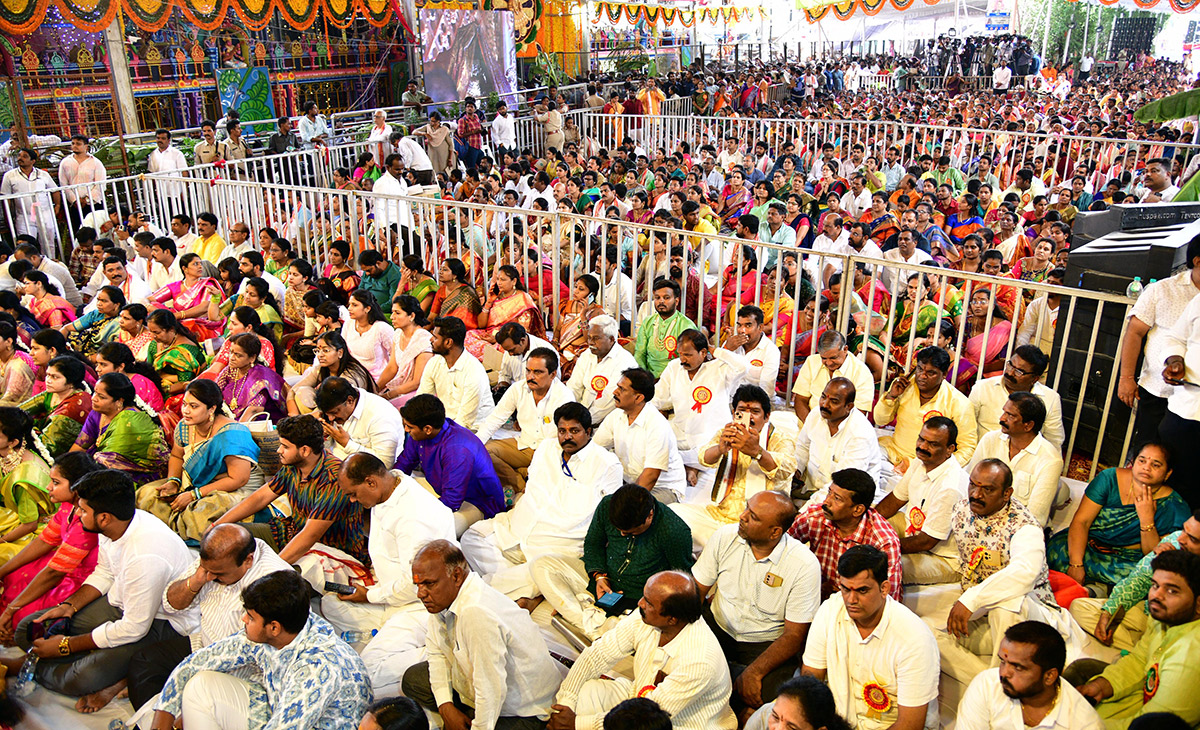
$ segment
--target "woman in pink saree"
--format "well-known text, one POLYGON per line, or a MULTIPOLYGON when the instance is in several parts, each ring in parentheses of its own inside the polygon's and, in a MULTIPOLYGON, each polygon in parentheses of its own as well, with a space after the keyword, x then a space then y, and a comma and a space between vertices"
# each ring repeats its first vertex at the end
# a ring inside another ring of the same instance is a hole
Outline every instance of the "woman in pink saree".
POLYGON ((731 310, 735 311, 742 306, 755 303, 761 285, 762 277, 758 270, 756 255, 752 247, 742 244, 740 262, 735 253, 735 256, 722 275, 723 284, 721 292, 720 307, 720 317, 725 322, 724 327, 727 331, 733 332, 728 323, 729 317, 727 313, 731 310))
POLYGON ((205 275, 204 260, 194 253, 187 253, 180 257, 180 267, 184 279, 167 285, 152 294, 149 299, 150 304, 170 309, 183 326, 193 333, 200 342, 220 336, 225 329, 225 317, 220 313, 219 306, 225 296, 220 284, 216 279, 205 275))
POLYGON ((100 469, 84 451, 61 455, 50 470, 50 500, 60 505, 42 532, 0 568, 5 606, 0 615, 0 642, 11 643, 16 623, 34 612, 57 605, 75 592, 92 572, 98 560, 97 535, 84 530, 77 509, 73 485, 86 474, 100 469))
POLYGON ((506 323, 515 321, 523 325, 528 333, 543 338, 545 334, 545 324, 536 302, 521 282, 519 271, 512 265, 506 264, 498 268, 489 291, 489 296, 477 320, 478 329, 468 331, 464 346, 473 356, 482 361, 485 346, 496 346, 495 333, 506 323))
POLYGON ((408 294, 400 294, 393 299, 391 312, 392 322, 395 329, 391 358, 377 381, 378 393, 397 407, 402 406, 416 394, 425 366, 432 357, 432 334, 425 328, 429 323, 417 298, 408 294))
POLYGON ((1001 370, 1005 361, 1012 324, 1004 315, 998 304, 991 307, 991 322, 988 328, 988 317, 991 294, 990 290, 977 290, 972 295, 965 327, 962 355, 957 364, 954 383, 960 390, 967 391, 981 369, 980 358, 986 358, 982 365, 983 377, 988 377, 990 367, 995 365, 1001 370))

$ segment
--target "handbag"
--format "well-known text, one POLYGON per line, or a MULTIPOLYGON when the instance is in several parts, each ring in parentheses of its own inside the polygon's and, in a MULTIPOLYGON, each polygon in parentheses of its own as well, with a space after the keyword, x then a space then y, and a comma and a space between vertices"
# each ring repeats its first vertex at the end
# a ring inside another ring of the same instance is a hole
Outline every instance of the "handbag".
POLYGON ((269 413, 261 412, 252 416, 250 420, 244 423, 260 450, 258 462, 260 469, 267 478, 273 477, 279 470, 280 466, 279 448, 280 442, 279 436, 270 419, 269 413))

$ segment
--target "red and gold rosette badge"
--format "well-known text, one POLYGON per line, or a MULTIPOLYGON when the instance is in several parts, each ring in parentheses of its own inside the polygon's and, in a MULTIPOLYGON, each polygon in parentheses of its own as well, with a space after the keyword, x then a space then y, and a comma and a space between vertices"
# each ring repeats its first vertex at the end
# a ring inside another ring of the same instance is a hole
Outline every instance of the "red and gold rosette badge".
POLYGON ((656 689, 656 685, 645 685, 637 692, 637 697, 642 698, 646 697, 648 694, 656 689))
POLYGON ((923 415, 923 422, 927 422, 934 417, 943 416, 944 414, 937 410, 931 410, 923 415))
POLYGON ((608 380, 607 377, 600 375, 596 375, 591 379, 590 384, 591 389, 593 390, 597 399, 601 397, 608 384, 608 380))
POLYGON ((711 402, 713 395, 711 390, 704 386, 698 386, 693 391, 692 395, 694 402, 691 410, 700 413, 704 405, 711 402))
POLYGON ((967 575, 970 576, 977 568, 983 559, 986 552, 985 548, 981 546, 974 549, 969 558, 967 566, 967 575))
POLYGON ((754 359, 750 361, 750 364, 755 367, 762 367, 764 363, 761 359, 754 359))
POLYGON ((669 358, 675 358, 677 353, 677 337, 669 335, 663 340, 663 345, 667 352, 669 358))
POLYGON ((864 702, 868 708, 868 716, 874 719, 881 720, 884 714, 888 712, 892 707, 891 699, 884 688, 880 684, 872 682, 863 686, 862 696, 864 702))
POLYGON ((908 513, 908 526, 905 531, 907 537, 914 535, 922 529, 923 525, 926 520, 926 516, 920 508, 913 506, 908 513))
POLYGON ((1154 696, 1159 688, 1160 676, 1158 663, 1156 663, 1147 670, 1143 688, 1143 704, 1148 703, 1154 696))

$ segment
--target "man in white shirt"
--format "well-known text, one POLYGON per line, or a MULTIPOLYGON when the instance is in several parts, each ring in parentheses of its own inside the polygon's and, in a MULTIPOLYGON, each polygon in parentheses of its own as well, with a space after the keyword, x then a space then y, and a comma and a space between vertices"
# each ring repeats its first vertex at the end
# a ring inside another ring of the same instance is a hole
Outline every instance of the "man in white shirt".
POLYGON ((745 166, 745 156, 740 152, 739 147, 740 140, 737 135, 731 134, 726 137, 724 148, 720 151, 716 157, 716 164, 727 174, 731 173, 735 168, 745 166))
POLYGON ((732 682, 720 643, 702 617, 703 599, 696 583, 686 572, 665 571, 653 575, 647 582, 638 613, 626 616, 611 630, 583 651, 558 690, 548 730, 602 730, 604 713, 626 699, 639 696, 650 699, 671 715, 674 730, 734 730, 738 723, 729 705, 732 682), (633 661, 633 680, 621 677, 606 679, 620 660, 629 658, 633 661))
POLYGON ((1200 503, 1196 485, 1200 472, 1200 454, 1195 445, 1200 442, 1200 389, 1193 384, 1200 382, 1200 297, 1192 299, 1172 328, 1166 332, 1162 353, 1165 359, 1162 377, 1166 384, 1174 388, 1169 398, 1167 411, 1158 429, 1159 436, 1172 451, 1172 473, 1168 483, 1192 504, 1200 503))
POLYGON ((634 285, 630 277, 621 270, 623 260, 617 245, 609 245, 605 247, 604 258, 601 263, 604 267, 601 295, 601 304, 607 314, 615 316, 621 321, 623 330, 628 331, 633 315, 634 285))
MULTIPOLYGON (((897 247, 884 252, 883 257, 888 260, 909 264, 929 264, 932 260, 930 254, 917 246, 917 232, 905 229, 900 231, 897 235, 897 247)), ((893 279, 897 276, 892 267, 884 267, 882 273, 883 282, 889 291, 893 290, 893 279)), ((900 287, 904 286, 904 282, 898 282, 896 286, 900 287)))
POLYGON ((840 166, 840 160, 834 156, 835 147, 832 143, 827 141, 821 144, 821 154, 814 159, 808 178, 808 182, 815 183, 821 179, 824 165, 830 162, 833 162, 840 166))
POLYGON ((34 165, 39 156, 33 149, 23 148, 17 152, 17 166, 5 172, 0 180, 0 194, 14 196, 5 215, 13 222, 16 234, 23 234, 35 237, 41 250, 57 251, 58 242, 57 213, 61 210, 62 200, 58 187, 48 172, 34 165))
POLYGON ((435 356, 426 363, 418 389, 417 394, 433 394, 444 404, 447 417, 467 429, 474 430, 484 420, 495 406, 486 369, 476 358, 464 349, 466 328, 462 321, 455 317, 442 317, 432 321, 433 337, 431 346, 435 356))
POLYGON ((50 279, 64 287, 62 295, 71 305, 77 308, 83 305, 82 295, 67 266, 54 259, 44 256, 38 246, 30 242, 25 242, 17 245, 13 255, 14 260, 28 260, 38 270, 47 274, 50 279))
POLYGON ((171 237, 175 243, 177 256, 189 252, 200 240, 199 236, 191 230, 193 223, 191 217, 182 213, 172 216, 170 223, 171 237))
POLYGON ((1060 677, 1066 663, 1067 649, 1062 636, 1054 627, 1039 621, 1022 621, 1006 628, 998 652, 1000 665, 980 673, 970 683, 959 706, 955 726, 959 730, 1018 730, 1031 727, 1053 730, 1104 730, 1104 724, 1096 711, 1078 691, 1060 677))
POLYGON ((594 422, 601 422, 616 407, 613 394, 622 373, 626 370, 638 367, 633 355, 617 344, 618 324, 614 318, 606 314, 593 317, 589 322, 587 337, 588 349, 580 354, 567 384, 576 400, 589 408, 594 422))
MULTIPOLYGON (((826 384, 819 398, 818 408, 811 411, 804 420, 796 441, 797 449, 796 458, 797 470, 804 473, 806 487, 817 490, 809 502, 814 504, 823 503, 834 473, 844 468, 857 468, 869 474, 877 487, 874 504, 888 492, 882 475, 887 464, 880 450, 874 428, 863 412, 856 408, 856 385, 847 378, 838 375, 826 384)), ((890 480, 893 471, 887 467, 886 472, 890 480)))
POLYGON ((779 349, 763 331, 764 313, 758 306, 746 305, 737 310, 736 333, 726 339, 725 345, 733 349, 734 353, 742 356, 749 361, 749 368, 746 375, 741 382, 758 386, 770 396, 775 395, 781 357, 779 349))
MULTIPOLYGON (((145 304, 152 293, 148 284, 143 280, 131 274, 126 267, 125 252, 121 249, 110 251, 96 271, 99 277, 94 274, 92 279, 95 283, 94 290, 98 292, 102 286, 114 286, 120 289, 124 295, 127 303, 136 303, 145 304)), ((94 299, 85 307, 84 312, 92 311, 97 307, 94 299)))
POLYGON ((511 728, 521 730, 543 727, 562 676, 560 666, 551 658, 547 645, 529 613, 470 571, 463 553, 450 542, 439 540, 425 545, 413 560, 413 579, 419 598, 430 615, 426 644, 428 661, 413 666, 403 675, 402 693, 430 711, 436 711, 447 728, 511 728))
POLYGON ((906 584, 936 584, 956 581, 959 575, 958 552, 951 534, 951 514, 955 505, 967 496, 968 475, 953 456, 957 446, 958 430, 953 420, 943 416, 934 416, 926 421, 918 436, 916 444, 916 460, 910 465, 892 492, 879 502, 877 510, 892 523, 900 537, 904 580, 906 584))
MULTIPOLYGON (((504 352, 499 372, 497 386, 501 387, 517 383, 524 379, 526 364, 534 349, 546 349, 558 355, 557 351, 548 341, 528 333, 524 326, 515 321, 506 323, 497 330, 495 340, 504 352)), ((556 370, 556 376, 560 370, 556 370)))
POLYGON ((496 116, 491 120, 490 131, 491 140, 494 147, 497 161, 502 161, 505 151, 510 152, 515 155, 517 150, 517 145, 514 119, 509 115, 506 103, 502 101, 497 104, 496 116))
POLYGON ((843 219, 837 214, 828 214, 824 221, 821 234, 814 239, 812 248, 805 258, 804 266, 814 283, 821 288, 825 287, 829 275, 840 269, 842 260, 821 256, 821 254, 843 254, 850 253, 848 246, 848 233, 843 227, 843 219))
POLYGON ((1012 473, 1004 463, 994 459, 982 461, 971 470, 969 496, 954 505, 951 525, 961 567, 959 581, 963 591, 945 617, 945 608, 924 617, 935 629, 944 670, 964 684, 988 667, 1000 664, 998 653, 1006 628, 1027 619, 1047 623, 1064 636, 1070 660, 1077 658, 1085 635, 1069 612, 1058 605, 1050 586, 1043 531, 1030 512, 1012 497, 1012 473))
POLYGON ((152 293, 156 292, 169 284, 182 280, 183 276, 178 261, 177 253, 178 249, 176 242, 172 238, 163 237, 153 240, 151 247, 151 274, 148 283, 152 293))
POLYGON ((996 95, 1001 96, 1007 93, 1012 77, 1012 71, 1007 65, 998 65, 992 75, 993 89, 996 95))
POLYGON ((844 552, 837 565, 840 594, 831 595, 818 609, 807 634, 801 672, 827 682, 838 712, 851 726, 863 730, 877 730, 924 727, 929 730, 939 727, 938 688, 940 673, 938 650, 933 633, 919 617, 901 603, 889 597, 888 560, 886 553, 870 545, 854 545, 844 552))
POLYGON ((798 511, 788 495, 774 491, 763 491, 750 497, 738 523, 723 526, 714 533, 692 570, 703 596, 713 591, 712 601, 704 616, 722 646, 734 683, 734 708, 755 708, 776 697, 780 685, 794 674, 809 626, 820 603, 821 572, 817 559, 805 545, 787 534, 798 511))
POLYGON ((135 709, 142 706, 160 692, 174 668, 192 652, 243 630, 241 590, 259 578, 272 572, 293 570, 267 543, 254 538, 242 524, 217 525, 207 532, 200 541, 199 556, 180 577, 168 586, 161 599, 162 609, 168 615, 192 611, 199 615, 199 630, 187 638, 182 637, 149 646, 134 656, 129 664, 129 698, 135 709))
POLYGON ((347 378, 332 376, 325 379, 316 389, 315 402, 325 434, 326 450, 336 458, 342 460, 355 453, 370 453, 389 465, 394 464, 402 446, 404 427, 399 411, 384 398, 357 387, 347 378))
POLYGON ((1046 410, 1046 418, 1042 431, 1044 438, 1060 451, 1065 441, 1065 429, 1062 418, 1061 398, 1058 393, 1039 381, 1049 364, 1049 358, 1035 345, 1022 345, 1014 350, 1007 362, 1002 375, 990 377, 977 381, 972 388, 969 398, 975 414, 979 440, 987 433, 999 430, 1001 414, 1005 403, 1012 393, 1029 392, 1041 398, 1046 410))
POLYGON ((252 250, 239 254, 239 270, 243 276, 238 293, 243 294, 250 278, 257 277, 265 280, 271 293, 279 303, 283 303, 286 290, 285 285, 275 276, 265 270, 265 260, 262 253, 258 251, 252 250))
POLYGON ((652 404, 655 386, 653 376, 646 370, 634 367, 621 373, 613 393, 616 410, 608 415, 598 429, 594 440, 601 448, 610 449, 618 456, 624 471, 624 481, 644 487, 661 503, 670 504, 682 500, 687 487, 683 462, 678 450, 675 434, 668 421, 652 404))
POLYGON ((99 535, 99 559, 94 570, 84 583, 55 607, 29 615, 19 623, 14 634, 23 651, 30 650, 27 627, 35 621, 49 627, 59 618, 71 618, 70 636, 57 634, 34 640, 32 650, 41 659, 34 674, 38 683, 53 691, 80 698, 75 709, 100 709, 125 686, 130 660, 137 652, 153 644, 188 636, 198 630, 200 617, 196 609, 167 614, 161 603, 168 584, 186 572, 193 560, 183 540, 160 519, 136 508, 135 487, 128 475, 118 470, 103 470, 83 475, 74 485, 79 516, 85 530, 99 535))
POLYGON ((433 184, 434 178, 434 172, 432 163, 424 148, 412 137, 402 137, 396 145, 396 154, 400 155, 402 163, 405 169, 412 172, 417 183, 423 185, 433 184))
POLYGON ((491 412, 478 427, 476 434, 485 445, 502 485, 519 495, 525 491, 528 472, 535 450, 542 442, 555 436, 558 431, 553 418, 557 408, 562 405, 574 401, 570 390, 557 378, 558 359, 553 350, 536 349, 525 363, 525 379, 509 387, 491 412), (496 432, 515 415, 518 433, 516 437, 492 439, 496 432))
POLYGON ((599 500, 622 485, 621 464, 616 455, 597 444, 592 438, 591 414, 580 403, 568 402, 558 407, 552 415, 556 436, 542 440, 532 457, 528 472, 529 480, 522 496, 509 511, 472 525, 461 537, 462 548, 468 562, 489 584, 531 611, 543 600, 530 572, 530 564, 539 557, 552 554, 580 558, 583 552, 583 542, 599 500))
POLYGON ((1047 527, 1060 485, 1059 479, 1063 464, 1062 452, 1040 434, 1046 418, 1046 409, 1041 398, 1028 392, 1018 392, 1010 395, 1004 405, 1000 420, 1000 430, 987 433, 980 441, 967 470, 986 459, 997 459, 1007 465, 1013 473, 1013 498, 1027 507, 1041 526, 1047 527))
POLYGON ((391 196, 403 196, 408 194, 408 187, 403 178, 403 162, 400 154, 392 153, 385 160, 386 172, 376 180, 372 188, 372 193, 377 197, 374 201, 376 231, 385 231, 394 225, 398 227, 405 226, 412 227, 413 221, 411 205, 406 201, 391 199, 391 196), (389 196, 386 200, 383 196, 389 196))
POLYGON ((1167 158, 1155 158, 1148 161, 1144 170, 1144 176, 1141 183, 1134 189, 1140 203, 1167 203, 1173 201, 1180 191, 1178 187, 1172 183, 1170 172, 1172 162, 1167 158))
MULTIPOLYGON (((188 162, 180 150, 171 145, 171 132, 161 128, 155 131, 156 147, 150 154, 147 163, 147 168, 150 173, 176 179, 187 174, 188 162)), ((180 183, 159 180, 156 184, 159 194, 161 209, 172 215, 183 212, 182 197, 183 191, 180 183)))
POLYGON ((850 176, 849 184, 850 188, 841 198, 841 207, 852 220, 858 220, 865 212, 871 208, 871 191, 865 187, 865 178, 859 171, 850 176))
POLYGON ((817 339, 817 352, 806 358, 796 377, 792 391, 794 397, 794 409, 801 424, 805 422, 808 416, 815 408, 826 385, 834 378, 845 378, 853 384, 855 393, 853 406, 865 414, 871 410, 874 391, 874 378, 867 365, 857 358, 850 355, 845 336, 835 330, 828 330, 817 339))
POLYGON ((104 188, 102 184, 107 178, 106 170, 103 163, 89 153, 90 141, 86 135, 77 134, 72 136, 70 144, 72 154, 63 158, 59 165, 58 180, 63 189, 63 195, 68 206, 74 207, 77 203, 82 206, 95 201, 101 203, 105 200, 104 188), (72 185, 89 185, 89 187, 71 189, 72 185))
POLYGON ((1122 344, 1118 397, 1131 408, 1137 404, 1133 443, 1139 443, 1155 436, 1158 425, 1167 411, 1167 400, 1176 389, 1162 379, 1166 334, 1175 324, 1184 310, 1200 291, 1200 237, 1196 237, 1187 245, 1187 269, 1170 277, 1146 286, 1132 308, 1122 344), (1138 354, 1143 354, 1141 371, 1137 371, 1138 354))
POLYGON ((360 452, 346 458, 339 473, 338 487, 347 498, 370 511, 368 546, 375 583, 369 587, 355 585, 351 594, 326 593, 321 600, 322 614, 337 631, 378 632, 361 653, 376 695, 387 696, 398 692, 401 679, 407 669, 425 658, 425 636, 428 614, 418 600, 416 588, 412 581, 412 563, 417 550, 435 540, 455 541, 454 514, 438 498, 405 473, 393 470, 372 453, 360 452))

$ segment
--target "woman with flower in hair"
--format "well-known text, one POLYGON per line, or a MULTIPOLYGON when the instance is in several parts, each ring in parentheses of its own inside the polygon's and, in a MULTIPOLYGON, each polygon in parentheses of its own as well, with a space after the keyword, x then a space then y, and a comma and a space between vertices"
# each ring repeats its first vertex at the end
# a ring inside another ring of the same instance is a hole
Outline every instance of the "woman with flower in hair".
POLYGON ((167 458, 167 450, 162 429, 155 413, 149 413, 139 401, 134 387, 129 377, 122 373, 112 372, 101 377, 96 384, 92 398, 92 412, 87 416, 78 438, 70 451, 86 451, 101 466, 126 472, 137 486, 162 477, 167 458))
POLYGON ((119 342, 111 342, 101 347, 96 356, 95 363, 97 375, 102 376, 110 372, 119 372, 129 377, 135 388, 136 395, 149 411, 160 412, 164 406, 161 380, 157 371, 146 362, 135 358, 134 354, 127 345, 119 342))
POLYGON ((33 418, 19 408, 1 407, 0 412, 0 560, 6 561, 18 553, 35 535, 46 517, 54 511, 49 495, 49 456, 33 432, 33 418))
POLYGON ((59 356, 50 361, 46 370, 45 391, 24 402, 20 407, 34 419, 34 430, 41 439, 51 457, 56 457, 68 451, 78 435, 91 408, 91 395, 85 383, 86 368, 83 362, 72 356, 59 356))
MULTIPOLYGON (((259 448, 247 427, 232 418, 218 385, 209 380, 196 380, 189 384, 184 393, 182 405, 183 418, 176 427, 165 480, 141 486, 137 496, 138 507, 159 517, 186 540, 198 541, 212 523, 265 482, 258 464, 259 448)), ((249 344, 255 342, 253 335, 238 335, 249 344)))
POLYGON ((117 287, 109 285, 101 287, 94 300, 96 308, 86 312, 79 318, 63 326, 60 330, 68 339, 68 344, 86 357, 91 358, 101 345, 116 338, 120 330, 120 311, 126 304, 125 294, 117 287))
POLYGON ((276 371, 262 364, 262 345, 258 336, 250 332, 244 332, 231 338, 227 364, 215 378, 234 419, 245 422, 265 411, 274 423, 287 415, 284 380, 276 371))

